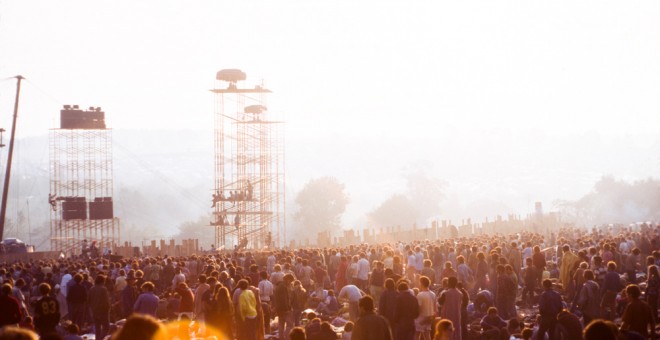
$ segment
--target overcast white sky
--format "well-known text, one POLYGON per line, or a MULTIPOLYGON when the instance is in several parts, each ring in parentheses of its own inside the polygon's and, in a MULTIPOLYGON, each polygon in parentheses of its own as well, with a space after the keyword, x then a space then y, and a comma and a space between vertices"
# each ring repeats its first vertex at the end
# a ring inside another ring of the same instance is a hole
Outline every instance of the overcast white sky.
MULTIPOLYGON (((536 131, 553 135, 588 133, 634 135, 649 146, 660 129, 660 1, 245 1, 4 1, 0 1, 0 80, 17 74, 26 76, 19 123, 19 136, 37 135, 56 125, 61 104, 104 107, 110 127, 117 129, 210 129, 213 121, 213 99, 208 90, 214 87, 216 70, 240 67, 254 83, 263 81, 274 91, 268 108, 285 114, 289 141, 359 137, 394 140, 400 137, 433 144, 438 133, 449 130, 476 135, 487 130, 536 131)), ((0 81, 0 126, 9 127, 15 87, 13 80, 0 81)), ((311 169, 305 179, 323 174, 321 169, 311 169)), ((658 168, 657 163, 639 176, 651 176, 658 168)))

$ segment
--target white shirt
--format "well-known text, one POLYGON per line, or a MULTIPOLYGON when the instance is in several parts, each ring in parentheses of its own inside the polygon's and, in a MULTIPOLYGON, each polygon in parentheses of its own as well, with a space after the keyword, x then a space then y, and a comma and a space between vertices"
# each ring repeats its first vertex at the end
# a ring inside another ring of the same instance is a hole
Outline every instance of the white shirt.
POLYGON ((339 299, 345 299, 351 302, 358 302, 362 295, 359 288, 357 286, 353 285, 345 285, 341 290, 338 296, 339 299))
POLYGON ((72 278, 71 274, 66 273, 63 277, 62 277, 60 285, 60 290, 63 296, 64 295, 66 297, 68 292, 67 289, 67 285, 68 283, 72 278))
POLYGON ((273 296, 274 292, 273 284, 269 281, 264 279, 259 282, 258 287, 260 293, 260 297, 261 301, 268 302, 270 301, 272 296, 273 296))
POLYGON ((433 292, 429 291, 421 291, 416 297, 418 302, 419 308, 419 318, 423 318, 435 315, 436 307, 436 296, 433 292))
POLYGON ((365 258, 361 258, 358 262, 357 278, 361 280, 367 280, 368 278, 369 273, 370 269, 369 261, 365 258))

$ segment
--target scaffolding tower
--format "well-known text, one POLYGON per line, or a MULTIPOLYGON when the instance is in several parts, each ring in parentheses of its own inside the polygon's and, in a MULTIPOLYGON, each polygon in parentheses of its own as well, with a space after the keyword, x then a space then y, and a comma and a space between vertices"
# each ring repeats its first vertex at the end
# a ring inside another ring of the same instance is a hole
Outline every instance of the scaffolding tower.
POLYGON ((285 186, 283 124, 280 117, 268 110, 266 104, 267 95, 272 92, 259 84, 250 89, 241 86, 246 77, 244 72, 234 69, 227 69, 217 72, 215 89, 211 90, 215 95, 215 182, 212 197, 213 219, 210 224, 215 228, 215 246, 221 249, 258 249, 278 247, 286 244, 285 211, 285 186))
POLYGON ((61 118, 60 128, 50 130, 49 138, 50 146, 50 185, 49 202, 51 206, 50 220, 51 250, 60 251, 67 255, 80 254, 86 245, 91 246, 94 242, 99 251, 111 249, 119 243, 120 227, 118 219, 113 216, 113 200, 112 135, 111 130, 105 127, 105 115, 100 108, 91 107, 86 111, 82 110, 76 105, 66 105, 60 112, 61 118))

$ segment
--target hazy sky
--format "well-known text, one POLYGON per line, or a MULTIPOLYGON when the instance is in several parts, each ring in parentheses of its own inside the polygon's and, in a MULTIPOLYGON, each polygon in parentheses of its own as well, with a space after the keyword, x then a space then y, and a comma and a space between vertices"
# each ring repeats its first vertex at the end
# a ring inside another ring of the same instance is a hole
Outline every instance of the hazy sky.
MULTIPOLYGON (((4 1, 0 1, 0 125, 9 128, 15 83, 4 78, 20 74, 25 77, 19 124, 19 136, 44 134, 48 128, 57 127, 60 105, 102 106, 106 111, 109 126, 116 129, 210 129, 213 121, 213 98, 208 90, 214 87, 216 70, 240 67, 253 82, 263 82, 274 91, 268 107, 285 115, 287 139, 301 143, 339 139, 357 137, 396 143, 397 138, 424 146, 452 142, 438 137, 448 131, 479 139, 484 132, 504 129, 504 137, 487 139, 495 151, 517 143, 506 139, 506 131, 560 136, 570 134, 629 135, 648 149, 660 129, 660 2, 654 1, 185 1, 4 1)), ((635 177, 658 175, 657 155, 648 155, 643 161, 654 163, 635 177)), ((294 180, 302 181, 324 174, 322 169, 310 169, 294 180)), ((288 157, 307 157, 289 152, 288 157)), ((288 150, 305 149, 300 144, 288 150)), ((624 171, 613 175, 630 176, 624 171)))

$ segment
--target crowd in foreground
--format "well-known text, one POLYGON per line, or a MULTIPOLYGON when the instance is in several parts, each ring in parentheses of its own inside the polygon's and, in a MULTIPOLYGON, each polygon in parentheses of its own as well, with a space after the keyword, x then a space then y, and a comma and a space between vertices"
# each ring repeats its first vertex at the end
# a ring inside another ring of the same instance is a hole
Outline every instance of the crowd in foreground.
POLYGON ((423 241, 357 245, 332 248, 208 253, 187 257, 140 257, 117 260, 84 257, 3 264, 0 269, 0 339, 83 339, 181 339, 200 338, 261 340, 266 339, 395 339, 399 340, 434 339, 655 339, 660 287, 660 225, 644 224, 633 227, 609 226, 589 230, 566 228, 548 235, 526 232, 423 241))

